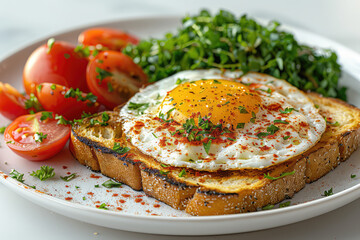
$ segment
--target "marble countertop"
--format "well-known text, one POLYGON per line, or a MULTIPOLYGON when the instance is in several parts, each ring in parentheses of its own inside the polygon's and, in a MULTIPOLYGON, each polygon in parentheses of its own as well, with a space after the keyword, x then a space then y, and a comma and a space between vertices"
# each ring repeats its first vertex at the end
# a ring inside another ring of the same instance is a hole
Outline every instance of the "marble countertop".
MULTIPOLYGON (((68 0, 56 1, 34 0, 30 1, 22 0, 7 1, 0 0, 0 60, 30 43, 42 38, 48 37, 55 33, 80 26, 119 19, 132 18, 144 16, 179 16, 189 13, 196 13, 200 8, 205 8, 215 11, 221 8, 230 10, 239 15, 245 13, 251 16, 267 19, 275 19, 283 23, 308 30, 332 39, 360 53, 360 33, 358 23, 360 23, 360 1, 352 0, 339 1, 335 0, 327 1, 323 0, 315 1, 310 0, 298 1, 275 0, 271 1, 261 0, 254 1, 250 0, 224 1, 207 0, 193 1, 188 0, 176 1, 155 0, 149 1, 134 0, 130 1, 112 0, 97 1, 93 0, 84 0, 72 1, 68 0)), ((360 239, 360 229, 356 226, 358 221, 356 213, 360 214, 360 200, 355 201, 343 207, 329 213, 302 222, 272 229, 248 233, 222 236, 194 237, 176 237, 141 234, 115 230, 84 223, 67 218, 42 208, 26 200, 12 192, 0 183, 0 233, 1 239, 9 239, 15 237, 19 239, 37 239, 45 237, 53 239, 179 239, 274 239, 360 239)))

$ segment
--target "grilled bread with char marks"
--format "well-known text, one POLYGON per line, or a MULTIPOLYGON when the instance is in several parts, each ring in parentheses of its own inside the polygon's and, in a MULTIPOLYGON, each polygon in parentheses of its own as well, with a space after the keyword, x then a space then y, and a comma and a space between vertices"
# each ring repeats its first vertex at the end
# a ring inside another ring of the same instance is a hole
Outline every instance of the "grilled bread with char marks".
MULTIPOLYGON (((138 150, 127 141, 123 134, 118 112, 108 112, 110 119, 107 126, 102 126, 98 124, 90 124, 90 118, 85 119, 82 123, 75 124, 72 130, 70 148, 75 158, 82 164, 109 177, 126 184, 136 190, 143 190, 146 194, 166 203, 174 208, 183 210, 192 215, 217 215, 238 213, 254 211, 258 208, 271 204, 275 204, 287 198, 291 198, 294 194, 304 187, 306 183, 310 183, 322 177, 348 158, 360 145, 360 109, 336 99, 322 97, 318 94, 310 93, 309 96, 318 107, 322 116, 326 118, 328 123, 326 131, 319 142, 303 154, 283 163, 259 170, 220 171, 216 172, 197 171, 190 169, 171 167, 166 167, 138 150), (113 150, 115 142, 121 146, 131 148, 126 154, 120 154, 113 150), (264 177, 266 173, 271 178, 264 177)), ((101 114, 91 117, 96 120, 101 120, 101 114)))

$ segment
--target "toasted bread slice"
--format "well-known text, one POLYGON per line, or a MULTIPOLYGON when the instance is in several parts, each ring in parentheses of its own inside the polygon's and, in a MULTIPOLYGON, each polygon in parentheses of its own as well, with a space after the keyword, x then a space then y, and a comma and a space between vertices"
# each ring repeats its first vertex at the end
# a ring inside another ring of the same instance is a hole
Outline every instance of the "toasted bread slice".
MULTIPOLYGON (((360 144, 360 109, 339 100, 328 98, 324 98, 316 94, 309 94, 310 97, 319 108, 322 115, 327 118, 328 124, 327 128, 319 143, 301 155, 283 163, 260 170, 221 171, 217 172, 196 171, 189 169, 170 167, 165 167, 154 159, 140 152, 127 141, 122 133, 121 124, 117 112, 108 112, 110 116, 109 126, 91 125, 89 118, 84 120, 82 124, 76 124, 72 129, 70 149, 75 157, 80 163, 128 185, 136 190, 143 190, 146 194, 166 203, 174 208, 184 210, 191 215, 219 215, 254 211, 258 208, 270 204, 274 204, 291 197, 308 183, 317 180, 333 169, 342 161, 346 160, 360 144), (120 154, 113 150, 115 142, 132 149, 124 154, 120 154)), ((93 117, 100 120, 100 115, 93 117)))

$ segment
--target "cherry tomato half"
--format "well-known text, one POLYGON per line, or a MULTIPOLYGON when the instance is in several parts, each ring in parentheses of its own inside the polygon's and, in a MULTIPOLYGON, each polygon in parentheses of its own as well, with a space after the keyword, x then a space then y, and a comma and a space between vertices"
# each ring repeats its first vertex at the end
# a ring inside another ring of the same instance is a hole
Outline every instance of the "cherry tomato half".
POLYGON ((128 56, 116 51, 102 51, 95 58, 90 61, 87 70, 87 81, 90 91, 94 93, 98 97, 98 101, 103 104, 108 108, 111 109, 125 102, 137 92, 138 92, 140 87, 147 84, 147 76, 139 66, 133 62, 133 60, 128 56))
POLYGON ((6 84, 4 84, 0 82, 0 113, 5 117, 11 120, 13 120, 18 117, 22 115, 25 115, 29 113, 27 109, 26 111, 25 104, 26 98, 10 85, 5 83, 6 84))
POLYGON ((80 54, 74 52, 75 46, 65 42, 59 41, 52 42, 49 40, 48 44, 45 44, 36 49, 30 56, 27 61, 23 73, 23 82, 27 94, 34 93, 36 96, 36 88, 39 84, 47 82, 62 85, 67 87, 78 88, 82 91, 88 92, 86 81, 86 69, 88 62, 87 58, 80 56, 80 54))
POLYGON ((134 44, 138 44, 139 40, 135 37, 122 31, 114 29, 104 28, 91 28, 93 29, 88 29, 81 33, 78 38, 78 42, 86 46, 95 46, 99 44, 109 49, 109 50, 120 51, 129 43, 134 44))
POLYGON ((59 152, 63 148, 70 136, 70 126, 64 125, 58 125, 54 115, 50 118, 41 121, 42 112, 40 112, 35 114, 22 116, 14 120, 5 130, 4 137, 8 147, 17 154, 31 161, 41 161, 50 158, 59 152))
POLYGON ((96 101, 96 97, 91 93, 87 94, 77 91, 79 90, 70 89, 64 86, 48 83, 42 83, 38 89, 38 99, 41 104, 45 110, 54 112, 65 117, 70 120, 77 118, 81 118, 83 112, 92 114, 98 112, 101 105, 96 101))

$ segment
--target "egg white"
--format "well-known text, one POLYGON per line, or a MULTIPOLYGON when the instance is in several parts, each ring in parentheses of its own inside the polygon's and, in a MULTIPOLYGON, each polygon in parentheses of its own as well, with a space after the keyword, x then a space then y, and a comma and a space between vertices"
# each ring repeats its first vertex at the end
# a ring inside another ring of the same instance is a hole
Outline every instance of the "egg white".
POLYGON ((231 170, 249 168, 262 168, 283 162, 305 151, 317 143, 326 129, 326 122, 315 107, 313 103, 304 93, 285 81, 267 75, 256 73, 248 73, 240 78, 242 72, 232 71, 222 72, 216 69, 202 70, 184 71, 150 85, 133 96, 120 112, 124 132, 130 143, 144 153, 169 166, 184 167, 200 170, 214 171, 219 170, 231 170), (223 79, 240 81, 246 84, 251 83, 259 83, 270 87, 275 90, 270 94, 260 92, 263 104, 281 103, 283 109, 288 108, 293 108, 297 110, 285 115, 280 115, 280 111, 269 115, 264 109, 256 114, 257 117, 255 123, 246 123, 244 129, 236 129, 236 140, 230 144, 211 144, 209 152, 212 156, 208 155, 202 145, 195 146, 187 143, 177 143, 169 130, 156 131, 155 129, 164 123, 153 119, 159 115, 159 107, 168 92, 178 86, 175 82, 179 79, 186 79, 186 81, 194 81, 202 79, 223 79), (256 131, 264 125, 264 119, 271 122, 280 117, 287 121, 288 125, 282 125, 274 138, 260 138, 256 137, 256 131), (148 103, 149 107, 141 114, 137 111, 128 108, 130 102, 135 103, 148 103), (144 126, 133 132, 135 122, 143 122, 144 126), (308 123, 307 131, 297 125, 301 123, 308 123), (285 132, 290 133, 291 138, 284 140, 282 136, 285 132), (287 126, 298 126, 297 131, 287 126), (166 139, 166 144, 160 144, 161 139, 166 139))

